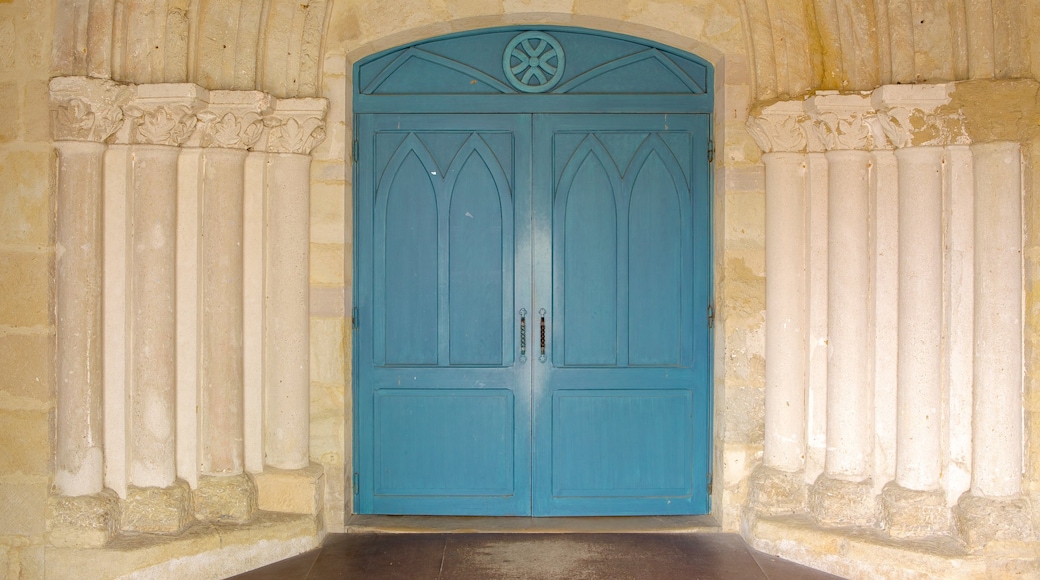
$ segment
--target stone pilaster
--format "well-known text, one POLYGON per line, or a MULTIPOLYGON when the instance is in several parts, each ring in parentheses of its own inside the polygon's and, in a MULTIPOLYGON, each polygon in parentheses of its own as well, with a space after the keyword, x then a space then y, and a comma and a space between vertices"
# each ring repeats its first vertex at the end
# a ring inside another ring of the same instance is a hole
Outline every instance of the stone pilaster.
POLYGON ((828 331, 827 448, 824 473, 815 482, 808 498, 809 511, 824 525, 871 525, 874 521, 874 501, 871 477, 873 466, 873 385, 871 368, 873 324, 871 312, 870 210, 869 206, 871 154, 876 142, 884 144, 867 95, 842 95, 825 93, 808 99, 806 106, 815 123, 816 132, 825 148, 828 165, 828 331))
POLYGON ((1023 449, 1022 412, 1022 264, 1022 196, 1020 144, 1012 142, 991 142, 971 145, 975 179, 974 228, 975 251, 974 258, 974 380, 972 477, 970 490, 960 498, 954 511, 958 532, 970 547, 978 548, 993 540, 1031 540, 1035 538, 1028 502, 1022 494, 1023 449))
POLYGON ((130 152, 128 196, 129 244, 127 271, 130 285, 127 311, 130 318, 127 427, 129 488, 122 509, 122 529, 130 531, 176 534, 191 521, 191 496, 187 484, 177 481, 176 464, 176 274, 177 266, 176 233, 179 148, 196 129, 198 103, 205 91, 191 84, 139 86, 136 98, 126 109, 130 152))
POLYGON ((804 127, 810 122, 801 101, 771 104, 749 118, 748 129, 765 153, 763 157, 766 173, 766 309, 765 337, 766 355, 765 431, 763 464, 751 475, 749 495, 750 505, 762 513, 788 513, 804 509, 805 491, 804 473, 806 449, 806 397, 808 374, 808 192, 806 151, 809 141, 804 127))
POLYGON ((264 325, 265 365, 264 472, 256 475, 260 509, 306 513, 320 513, 323 475, 315 475, 309 456, 309 307, 309 213, 310 151, 324 139, 327 102, 321 99, 279 99, 273 113, 264 120, 269 128, 266 142, 267 160, 265 210, 278 218, 266 220, 264 325), (294 505, 306 503, 308 512, 302 507, 289 509, 289 505, 272 497, 317 498, 312 502, 290 502, 294 505))
POLYGON ((873 100, 879 111, 878 118, 888 138, 897 147, 898 177, 898 352, 896 430, 896 479, 884 487, 880 505, 881 524, 891 535, 901 537, 927 536, 949 532, 951 524, 940 483, 943 461, 942 439, 943 401, 943 291, 944 280, 943 175, 944 145, 953 139, 940 122, 934 111, 949 101, 945 84, 925 87, 884 87, 874 93, 873 100))
POLYGON ((244 474, 244 339, 243 268, 245 165, 248 150, 260 140, 264 131, 263 116, 271 111, 274 99, 262 93, 242 91, 212 91, 205 109, 200 111, 196 139, 201 147, 196 239, 199 246, 199 309, 202 313, 198 337, 199 432, 198 469, 202 472, 194 495, 196 516, 203 520, 245 521, 252 517, 256 502, 253 484, 244 474))
POLYGON ((53 79, 50 88, 52 128, 57 154, 56 193, 57 197, 55 299, 56 321, 56 449, 54 487, 57 494, 49 499, 51 541, 66 545, 101 545, 113 536, 119 505, 103 492, 102 353, 102 215, 103 176, 102 163, 107 141, 123 121, 122 107, 132 95, 131 89, 108 81, 78 77, 53 79))

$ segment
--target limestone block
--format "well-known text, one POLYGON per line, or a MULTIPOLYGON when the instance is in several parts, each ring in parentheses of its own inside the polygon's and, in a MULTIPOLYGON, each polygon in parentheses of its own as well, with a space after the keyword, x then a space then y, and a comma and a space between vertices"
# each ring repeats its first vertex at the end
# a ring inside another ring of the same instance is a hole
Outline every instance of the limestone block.
MULTIPOLYGON (((345 241, 345 203, 344 186, 340 175, 340 181, 335 181, 328 183, 312 183, 310 199, 310 239, 312 243, 331 244, 342 245, 345 241)), ((315 176, 315 170, 329 173, 328 177, 334 177, 336 173, 343 171, 343 166, 339 164, 326 164, 319 166, 312 164, 312 180, 315 176)))
POLYGON ((0 71, 9 71, 15 68, 17 63, 16 56, 17 40, 14 17, 10 16, 0 17, 0 71))
POLYGON ((906 489, 892 481, 884 487, 878 506, 878 517, 883 528, 893 537, 906 538, 924 537, 950 533, 952 524, 950 510, 946 505, 945 494, 941 489, 933 491, 923 491, 906 489))
POLYGON ((229 476, 201 476, 194 492, 195 517, 204 521, 219 521, 241 523, 249 521, 253 516, 256 509, 256 490, 252 480, 245 474, 229 476))
POLYGON ((963 494, 952 512, 957 533, 970 549, 979 549, 994 541, 1030 541, 1035 539, 1029 502, 1024 498, 997 499, 975 496, 970 493, 963 494))
POLYGON ((872 526, 876 521, 876 502, 873 493, 873 484, 870 479, 860 482, 853 482, 830 478, 824 474, 819 477, 809 492, 808 499, 809 510, 819 524, 826 526, 872 526))
POLYGON ((105 490, 98 494, 75 497, 53 495, 48 498, 47 507, 47 539, 51 545, 65 547, 101 547, 112 539, 118 531, 119 521, 119 498, 110 490, 105 490))
POLYGON ((4 82, 0 84, 0 106, 2 106, 10 112, 0 116, 0 143, 10 142, 18 138, 19 102, 18 96, 19 94, 17 83, 13 82, 4 82))
POLYGON ((162 488, 149 487, 143 488, 132 486, 128 487, 127 496, 121 507, 120 527, 123 531, 162 534, 177 534, 184 530, 192 521, 192 495, 188 484, 178 479, 173 486, 162 488))
POLYGON ((795 472, 791 473, 761 465, 752 473, 749 480, 748 505, 762 515, 776 515, 798 513, 805 509, 807 491, 804 479, 804 472, 795 472))
POLYGON ((0 455, 0 474, 5 475, 17 474, 47 477, 50 472, 51 459, 49 451, 51 447, 50 436, 50 412, 45 410, 5 410, 0 412, 0 447, 3 451, 0 455))
POLYGON ((39 401, 49 401, 53 396, 53 376, 54 338, 53 334, 23 334, 19 333, 0 336, 0 369, 4 369, 0 376, 0 390, 11 396, 29 398, 39 401))
POLYGON ((344 246, 340 244, 320 244, 312 243, 310 247, 310 280, 313 285, 328 286, 342 286, 344 282, 345 269, 344 256, 344 246))
POLYGON ((765 392, 763 388, 751 387, 735 387, 728 390, 726 396, 725 414, 726 438, 728 442, 737 443, 760 443, 764 440, 765 402, 765 392))
MULTIPOLYGON (((51 324, 52 312, 50 304, 53 259, 49 253, 24 251, 7 250, 0 252, 0 272, 5 273, 0 278, 0 325, 19 326, 45 326, 51 324)), ((9 161, 0 160, 0 167, 5 166, 9 161)))
POLYGON ((258 495, 258 506, 260 510, 275 512, 316 515, 322 513, 324 490, 324 468, 321 464, 311 463, 308 467, 297 470, 283 470, 267 466, 264 472, 253 475, 258 495))
MULTIPOLYGON (((39 481, 32 481, 13 483, 0 483, 0 536, 42 536, 45 531, 45 517, 47 497, 47 483, 45 478, 35 478, 39 481)), ((8 425, 0 418, 0 425, 8 425)))
POLYGON ((36 80, 26 83, 24 91, 24 106, 22 110, 22 125, 24 129, 23 139, 27 142, 49 142, 51 138, 50 129, 49 108, 48 104, 49 98, 49 88, 47 80, 36 80))
MULTIPOLYGON (((344 373, 346 353, 344 349, 346 320, 342 318, 322 318, 312 317, 310 325, 311 356, 310 377, 313 382, 340 385, 344 384, 346 379, 344 373)), ((333 399, 323 405, 333 404, 337 407, 342 406, 342 395, 332 394, 333 399)), ((316 396, 312 390, 312 400, 316 396)))
MULTIPOLYGON (((3 186, 0 190, 0 243, 32 244, 45 245, 50 242, 50 227, 51 213, 49 189, 49 178, 52 158, 49 151, 0 151, 0 182, 3 186)), ((0 107, 8 106, 0 98, 0 107)), ((0 134, 4 131, 0 119, 0 134)))

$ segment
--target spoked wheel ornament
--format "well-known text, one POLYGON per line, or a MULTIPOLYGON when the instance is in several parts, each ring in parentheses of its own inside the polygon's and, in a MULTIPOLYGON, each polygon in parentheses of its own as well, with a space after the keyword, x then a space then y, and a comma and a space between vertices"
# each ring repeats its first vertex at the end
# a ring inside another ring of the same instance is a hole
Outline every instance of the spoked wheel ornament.
POLYGON ((519 91, 527 93, 537 93, 546 92, 558 84, 563 75, 565 60, 563 48, 556 39, 542 32, 531 31, 522 33, 516 36, 507 44, 503 57, 503 67, 507 81, 519 91))

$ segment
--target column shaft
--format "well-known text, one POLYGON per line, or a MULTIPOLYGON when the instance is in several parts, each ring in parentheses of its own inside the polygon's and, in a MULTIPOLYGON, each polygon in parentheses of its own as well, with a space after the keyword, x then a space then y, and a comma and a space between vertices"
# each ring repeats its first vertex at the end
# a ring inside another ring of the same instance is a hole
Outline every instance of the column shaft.
POLYGON ((806 161, 803 153, 778 152, 765 154, 763 158, 766 168, 766 372, 764 465, 788 472, 797 472, 805 466, 805 405, 808 353, 806 211, 806 161))
POLYGON ((200 413, 202 448, 201 458, 202 472, 211 475, 241 474, 243 470, 243 209, 243 172, 247 151, 213 148, 203 154, 203 185, 201 219, 202 243, 200 276, 202 317, 201 340, 201 398, 200 413))
POLYGON ((58 156, 56 242, 56 371, 57 375, 56 412, 56 459, 54 484, 58 493, 68 496, 81 496, 101 492, 103 488, 101 302, 102 268, 102 232, 101 228, 102 162, 105 145, 93 142, 59 141, 55 143, 58 156))
POLYGON ((265 392, 266 400, 265 459, 266 465, 282 469, 300 469, 309 466, 309 168, 311 159, 309 155, 273 153, 269 156, 267 200, 267 256, 265 320, 265 392))
POLYGON ((130 483, 135 486, 164 488, 173 485, 176 477, 175 450, 176 323, 175 318, 176 223, 177 165, 179 148, 163 146, 138 145, 131 148, 131 175, 132 217, 130 283, 130 443, 130 483))
POLYGON ((942 354, 943 287, 942 162, 942 147, 912 147, 896 150, 899 165, 898 344, 896 482, 904 488, 923 491, 937 489, 941 472, 942 354))
POLYGON ((1016 496, 1021 490, 1022 468, 1022 264, 1021 158, 1019 144, 1005 142, 973 145, 975 176, 975 254, 974 269, 975 331, 972 495, 997 498, 1016 496))
POLYGON ((825 471, 829 477, 849 481, 861 481, 869 478, 871 466, 872 435, 871 354, 865 345, 870 332, 869 215, 868 201, 870 152, 857 150, 827 151, 829 166, 828 271, 828 341, 829 347, 827 409, 827 447, 825 471))

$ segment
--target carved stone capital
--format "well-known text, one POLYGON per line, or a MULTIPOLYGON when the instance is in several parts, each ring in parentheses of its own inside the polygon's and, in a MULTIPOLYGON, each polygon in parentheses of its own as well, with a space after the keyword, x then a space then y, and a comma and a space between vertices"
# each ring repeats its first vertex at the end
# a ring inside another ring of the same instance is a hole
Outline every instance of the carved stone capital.
POLYGON ((198 113, 198 134, 199 144, 203 147, 217 147, 246 150, 252 147, 261 139, 265 127, 263 117, 272 111, 275 99, 264 93, 256 91, 212 91, 207 107, 198 113))
POLYGON ((303 98, 278 100, 274 112, 264 118, 264 124, 269 128, 265 150, 274 153, 285 153, 308 154, 325 139, 325 119, 328 107, 328 100, 319 98, 303 98))
POLYGON ((963 119, 958 115, 940 115, 936 112, 951 101, 949 96, 953 88, 953 84, 939 84, 937 85, 890 85, 881 87, 872 93, 872 102, 878 112, 878 119, 885 134, 895 147, 924 146, 942 146, 952 144, 971 144, 966 134, 963 119))
POLYGON ((125 113, 128 118, 128 133, 126 137, 130 143, 176 146, 184 144, 194 132, 198 121, 197 112, 208 99, 208 92, 195 84, 169 84, 139 85, 137 97, 125 109, 125 113))
POLYGON ((826 150, 867 150, 888 148, 889 144, 880 125, 868 94, 840 94, 829 92, 821 92, 806 101, 806 110, 813 119, 815 131, 826 150))
POLYGON ((780 101, 764 107, 750 116, 747 122, 747 129, 764 153, 777 152, 799 152, 812 149, 808 134, 807 129, 811 129, 811 118, 806 114, 803 101, 780 101))
POLYGON ((57 141, 65 140, 103 142, 119 129, 124 119, 123 108, 134 96, 135 90, 132 85, 123 85, 107 80, 84 77, 58 77, 50 81, 50 102, 52 137, 57 141))

